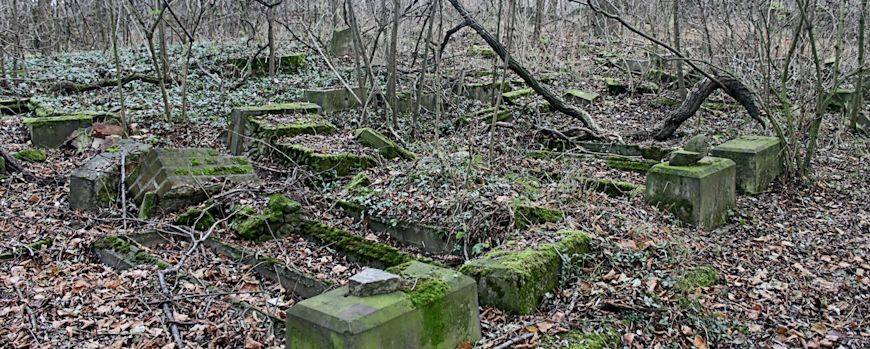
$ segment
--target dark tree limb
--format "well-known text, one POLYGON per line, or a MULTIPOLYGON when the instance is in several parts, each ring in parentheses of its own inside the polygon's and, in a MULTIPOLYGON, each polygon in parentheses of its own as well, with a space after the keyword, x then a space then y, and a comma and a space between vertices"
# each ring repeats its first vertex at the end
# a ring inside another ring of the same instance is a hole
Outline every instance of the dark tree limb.
POLYGON ((670 113, 668 117, 658 129, 653 132, 653 138, 657 140, 664 140, 670 138, 681 125, 684 122, 694 115, 708 97, 717 89, 722 88, 724 92, 739 102, 747 111, 752 118, 761 124, 763 129, 766 125, 760 116, 760 111, 750 90, 747 88, 738 80, 726 75, 721 75, 717 77, 718 83, 708 78, 704 78, 693 86, 683 103, 676 109, 670 113))
MULTIPOLYGON (((83 92, 95 90, 106 87, 117 87, 118 81, 114 78, 107 78, 95 83, 87 84, 82 84, 69 81, 62 81, 58 82, 51 87, 51 90, 57 92, 62 93, 83 92)), ((140 74, 132 74, 122 78, 120 82, 122 86, 133 81, 141 81, 154 84, 159 84, 159 78, 140 74)))
POLYGON ((439 49, 439 56, 441 56, 451 36, 463 28, 467 27, 470 24, 468 20, 464 20, 452 28, 451 28, 446 32, 442 42, 439 49))
POLYGON ((26 181, 34 181, 39 179, 21 166, 14 157, 9 154, 4 148, 0 148, 0 157, 4 158, 5 162, 5 166, 8 172, 20 172, 26 181))
POLYGON ((508 68, 522 78, 524 82, 538 94, 542 96, 554 109, 578 120, 587 128, 592 132, 591 138, 602 139, 601 131, 595 122, 587 112, 567 104, 561 99, 544 87, 533 77, 529 71, 513 58, 508 56, 506 48, 482 26, 472 18, 468 11, 460 4, 459 0, 448 0, 451 4, 463 18, 465 22, 479 34, 503 61, 507 60, 508 68))

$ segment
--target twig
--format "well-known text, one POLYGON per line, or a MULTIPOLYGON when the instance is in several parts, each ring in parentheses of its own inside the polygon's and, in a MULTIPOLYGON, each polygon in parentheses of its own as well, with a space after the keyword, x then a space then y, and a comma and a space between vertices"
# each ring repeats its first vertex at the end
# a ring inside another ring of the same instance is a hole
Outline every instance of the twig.
POLYGON ((534 333, 525 333, 525 334, 515 337, 491 349, 505 349, 534 336, 534 333))
POLYGON ((126 161, 126 151, 122 149, 120 156, 120 171, 121 175, 120 178, 120 190, 122 209, 122 216, 123 228, 126 232, 127 228, 127 216, 125 178, 126 180, 126 161))

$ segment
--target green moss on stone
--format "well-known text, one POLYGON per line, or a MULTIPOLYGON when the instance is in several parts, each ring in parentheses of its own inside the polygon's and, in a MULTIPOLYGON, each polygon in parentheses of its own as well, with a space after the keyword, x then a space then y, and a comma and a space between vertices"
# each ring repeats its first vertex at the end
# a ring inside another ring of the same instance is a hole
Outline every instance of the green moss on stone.
POLYGON ((218 166, 198 168, 182 168, 176 169, 174 173, 181 176, 217 176, 228 175, 249 174, 253 174, 253 167, 249 165, 236 165, 234 166, 218 166))
POLYGON ((196 208, 190 208, 185 212, 177 216, 174 223, 192 227, 197 230, 202 231, 207 231, 216 221, 214 217, 209 212, 196 208))
POLYGON ((6 172, 6 168, 5 159, 6 158, 0 157, 0 174, 2 174, 6 172))
POLYGON ((240 218, 236 220, 231 224, 231 228, 236 231, 238 235, 246 239, 253 240, 261 240, 274 234, 279 235, 286 229, 293 230, 298 222, 301 209, 301 205, 297 202, 292 200, 281 194, 274 194, 269 197, 267 205, 262 214, 255 214, 252 208, 241 209, 237 214, 241 213, 240 218))
POLYGON ((199 166, 203 164, 201 159, 194 158, 190 160, 190 165, 193 166, 199 166))
POLYGON ((25 125, 32 128, 38 128, 58 123, 62 123, 70 121, 82 121, 80 120, 92 121, 94 116, 99 115, 99 113, 89 112, 82 112, 78 113, 63 114, 55 116, 49 116, 30 118, 25 118, 22 120, 25 125))
POLYGON ((154 215, 157 205, 157 192, 148 192, 144 194, 143 199, 140 205, 138 218, 144 220, 150 219, 154 215))
POLYGON ((557 222, 563 220, 564 214, 562 211, 534 205, 520 203, 516 203, 513 205, 516 227, 519 229, 524 229, 532 225, 550 222, 557 222))
POLYGON ((28 148, 14 153, 14 157, 21 160, 32 162, 44 162, 46 159, 46 151, 43 149, 38 149, 28 148))
POLYGON ((349 183, 345 186, 344 190, 349 193, 353 193, 357 190, 369 185, 371 181, 368 176, 364 173, 359 173, 353 177, 349 183))
POLYGON ((123 238, 115 235, 112 235, 98 240, 94 242, 94 247, 100 249, 112 250, 113 251, 124 254, 130 253, 132 250, 130 243, 123 238))
POLYGON ((530 88, 521 89, 507 92, 502 94, 502 98, 510 102, 514 102, 517 99, 534 94, 534 90, 530 88))
POLYGON ((417 156, 376 130, 369 128, 361 128, 354 131, 355 138, 362 145, 375 149, 384 157, 390 159, 402 157, 401 158, 412 160, 417 156))
POLYGON ((641 172, 647 172, 655 163, 648 161, 633 160, 625 158, 617 157, 609 157, 606 162, 608 167, 615 169, 621 170, 641 172))
POLYGON ((487 46, 474 44, 469 47, 469 54, 476 55, 485 58, 495 58, 495 51, 491 48, 487 46))
POLYGON ((319 222, 310 220, 303 223, 301 233, 307 235, 311 236, 321 241, 324 245, 328 245, 342 251, 347 254, 352 254, 359 258, 370 261, 374 261, 387 266, 396 266, 413 260, 412 256, 391 246, 367 240, 359 236, 319 222))
POLYGON ((677 282, 677 287, 682 290, 688 292, 692 291, 697 288, 707 288, 719 282, 719 274, 712 266, 704 265, 693 269, 679 278, 677 282))

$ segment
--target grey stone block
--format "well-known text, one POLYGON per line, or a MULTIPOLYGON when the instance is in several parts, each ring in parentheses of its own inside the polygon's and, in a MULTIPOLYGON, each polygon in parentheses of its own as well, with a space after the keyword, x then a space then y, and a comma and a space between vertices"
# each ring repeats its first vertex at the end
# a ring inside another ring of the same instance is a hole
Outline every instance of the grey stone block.
POLYGON ((646 186, 646 198, 650 203, 669 209, 679 220, 711 230, 725 223, 728 211, 736 207, 735 190, 735 163, 729 159, 710 157, 706 157, 693 166, 674 166, 662 163, 654 166, 648 171, 646 186))
POLYGON ((126 139, 121 141, 116 145, 88 160, 85 164, 75 170, 70 176, 70 193, 69 198, 70 208, 85 211, 96 211, 100 209, 110 207, 117 197, 120 189, 120 162, 122 151, 125 155, 125 171, 128 175, 137 168, 143 155, 151 148, 149 145, 126 139))
POLYGON ((719 145, 712 150, 712 155, 717 157, 730 159, 736 163, 736 186, 739 191, 750 194, 762 193, 774 179, 782 173, 783 166, 781 153, 782 149, 779 139, 775 137, 751 136, 744 136, 719 145))

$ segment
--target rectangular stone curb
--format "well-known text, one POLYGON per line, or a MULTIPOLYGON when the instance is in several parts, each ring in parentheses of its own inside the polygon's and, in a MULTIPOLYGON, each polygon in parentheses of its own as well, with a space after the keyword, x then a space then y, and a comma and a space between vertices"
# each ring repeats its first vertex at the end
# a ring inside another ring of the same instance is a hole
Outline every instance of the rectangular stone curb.
POLYGON ((386 268, 415 260, 412 255, 391 246, 385 244, 367 240, 362 237, 325 224, 320 222, 310 220, 303 223, 301 228, 297 233, 318 243, 335 249, 350 260, 366 266, 378 268, 386 268))
POLYGON ((751 136, 743 136, 724 143, 712 149, 711 155, 718 157, 730 159, 736 163, 736 181, 737 189, 741 192, 751 194, 757 194, 765 191, 770 183, 783 172, 783 164, 782 149, 779 139, 775 137, 751 136))
POLYGON ((456 254, 461 252, 461 245, 459 240, 449 233, 447 229, 431 225, 403 221, 399 221, 394 224, 392 220, 381 217, 364 215, 365 211, 364 207, 348 201, 342 200, 337 203, 348 215, 357 219, 365 219, 369 228, 376 231, 388 233, 392 237, 398 241, 405 244, 418 247, 430 252, 456 254))

